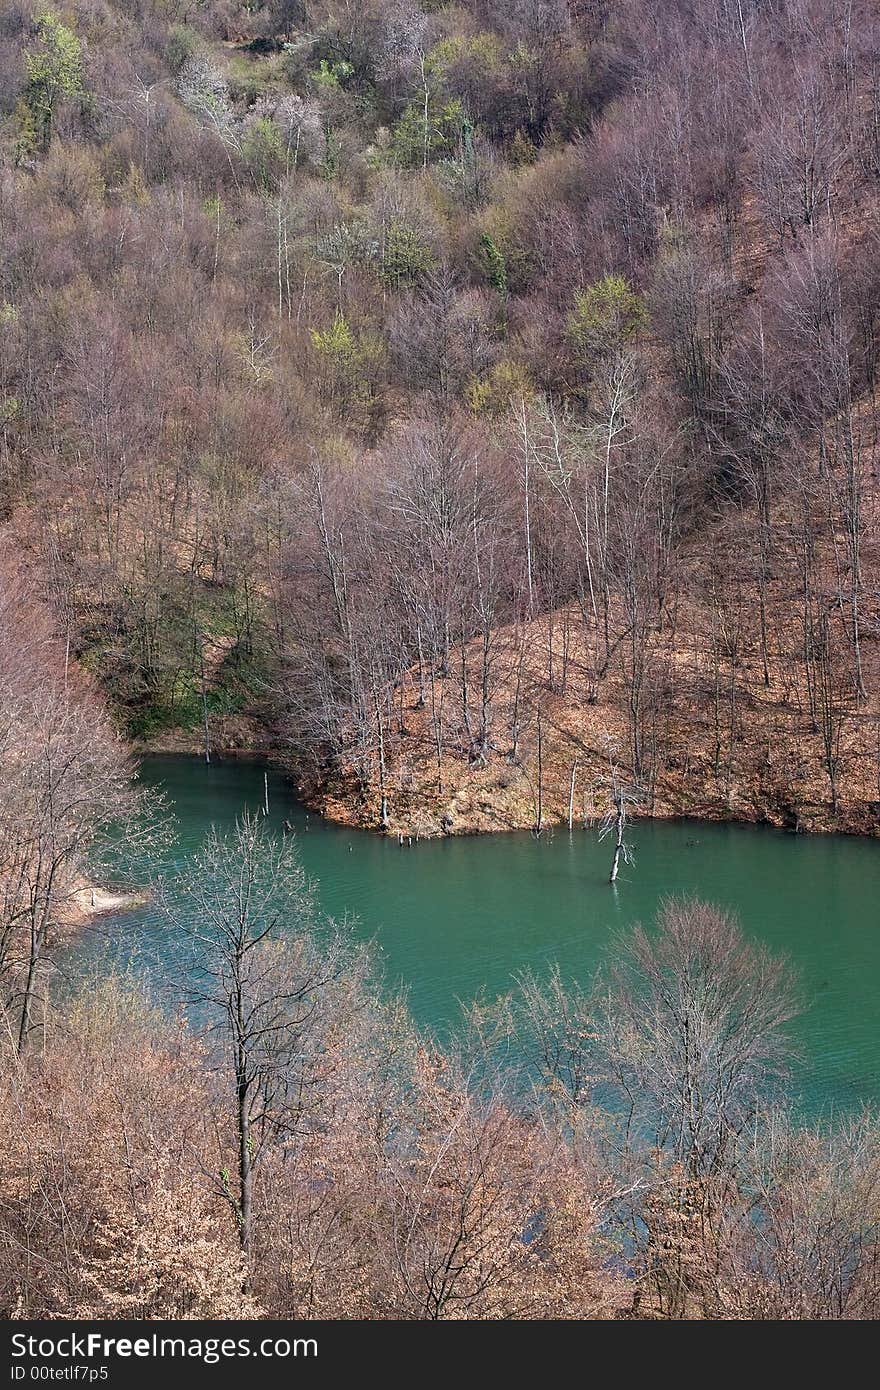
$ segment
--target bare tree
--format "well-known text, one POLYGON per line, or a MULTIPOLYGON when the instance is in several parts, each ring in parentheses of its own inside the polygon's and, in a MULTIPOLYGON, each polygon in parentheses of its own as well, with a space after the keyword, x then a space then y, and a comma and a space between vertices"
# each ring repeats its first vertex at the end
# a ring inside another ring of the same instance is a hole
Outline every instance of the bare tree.
POLYGON ((610 974, 608 991, 600 1009, 605 1074, 624 1105, 626 1142, 638 1144, 646 1136, 694 1179, 709 1175, 736 1164, 740 1144, 786 1074, 791 1048, 784 1027, 798 1012, 797 996, 790 968, 744 938, 733 916, 699 901, 671 900, 660 911, 656 938, 637 927, 610 974))
POLYGON ((228 837, 213 830, 182 884, 175 883, 165 897, 165 909, 172 923, 189 937, 194 951, 194 984, 189 997, 197 1016, 217 1041, 223 1072, 229 1081, 224 1104, 235 1135, 236 1177, 222 1171, 216 1182, 235 1215, 243 1251, 249 1257, 252 1246, 255 1176, 270 1144, 289 1139, 306 1119, 320 1073, 320 1052, 331 1025, 338 1022, 330 1003, 343 1010, 351 999, 351 985, 365 961, 337 930, 318 943, 320 917, 312 888, 305 875, 293 837, 274 838, 259 815, 244 814, 228 837))
POLYGON ((71 673, 67 646, 57 638, 45 607, 11 567, 0 567, 0 842, 0 1006, 11 1018, 19 1050, 25 1047, 45 985, 45 966, 53 932, 88 880, 109 871, 108 859, 119 862, 128 851, 133 857, 150 844, 149 799, 135 786, 127 753, 80 671, 71 673))

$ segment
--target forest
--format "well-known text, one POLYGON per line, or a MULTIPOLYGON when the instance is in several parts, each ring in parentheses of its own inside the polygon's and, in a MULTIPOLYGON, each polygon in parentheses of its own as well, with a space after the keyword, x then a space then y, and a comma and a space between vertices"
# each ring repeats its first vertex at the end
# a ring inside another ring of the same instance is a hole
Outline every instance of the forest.
POLYGON ((278 750, 322 809, 361 824, 432 834, 561 819, 574 769, 578 805, 600 808, 616 776, 637 786, 646 809, 876 832, 880 781, 876 464, 878 83, 876 16, 872 4, 743 3, 582 5, 526 0, 522 4, 302 6, 72 5, 67 20, 24 3, 4 6, 0 492, 11 550, 40 572, 73 654, 100 683, 130 737, 168 746, 259 746, 278 750))
POLYGON ((785 1102, 797 981, 720 907, 677 898, 623 938, 593 987, 523 974, 507 998, 472 1010, 442 1049, 383 982, 381 958, 321 911, 296 851, 248 816, 209 839, 180 890, 198 922, 202 972, 168 1011, 125 974, 64 992, 52 962, 94 885, 119 877, 120 839, 161 859, 164 810, 134 776, 139 750, 271 755, 310 807, 345 825, 411 839, 500 830, 683 816, 880 835, 880 479, 880 14, 872 0, 285 0, 5 0, 0 7, 0 1268, 0 1317, 665 1318, 863 1318, 880 1312, 880 1131, 871 1115, 809 1126, 785 1102))

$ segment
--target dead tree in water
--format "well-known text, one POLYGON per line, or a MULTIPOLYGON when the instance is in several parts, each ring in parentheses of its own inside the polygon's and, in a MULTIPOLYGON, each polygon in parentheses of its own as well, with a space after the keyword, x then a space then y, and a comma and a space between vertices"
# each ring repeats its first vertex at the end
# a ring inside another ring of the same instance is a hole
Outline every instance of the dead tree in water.
POLYGON ((604 815, 599 834, 599 839, 603 840, 614 832, 614 851, 609 881, 613 885, 617 880, 621 861, 630 865, 634 863, 633 849, 626 839, 626 827, 633 808, 642 801, 642 792, 637 786, 624 783, 619 779, 617 767, 612 765, 611 784, 611 805, 604 815))

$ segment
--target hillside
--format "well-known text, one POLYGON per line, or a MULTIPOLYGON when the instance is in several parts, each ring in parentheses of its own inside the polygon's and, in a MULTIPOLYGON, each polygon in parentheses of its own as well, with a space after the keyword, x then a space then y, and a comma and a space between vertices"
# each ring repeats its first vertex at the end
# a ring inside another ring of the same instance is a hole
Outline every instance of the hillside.
POLYGON ((290 1382, 290 1353, 348 1355, 337 1321, 391 1323, 387 1360, 400 1359, 401 1325, 450 1320, 513 1346, 502 1322, 662 1320, 863 1320, 880 1316, 880 1180, 877 844, 682 830, 639 868, 637 893, 613 893, 603 856, 572 854, 553 827, 584 822, 614 830, 613 884, 632 816, 749 820, 800 831, 880 834, 880 9, 868 0, 0 0, 0 1115, 0 1323, 39 1329, 29 1373, 13 1354, 13 1379, 106 1377, 102 1358, 45 1355, 44 1322, 107 1327, 130 1380, 133 1320, 193 1332, 150 1344, 160 1379, 185 1348, 188 1381, 252 1353, 262 1386, 290 1382), (400 852, 393 841, 333 832, 296 804, 287 781, 330 818, 400 839, 522 828, 537 837, 400 852), (137 769, 144 749, 199 752, 196 760, 137 769), (215 764, 236 753, 272 756, 269 772, 215 764), (719 900, 668 897, 678 882, 719 900))
MULTIPOLYGON (((768 605, 781 647, 771 648, 769 685, 764 683, 755 587, 747 578, 738 587, 735 610, 717 611, 698 599, 663 617, 646 637, 645 654, 649 773, 641 778, 634 769, 627 681, 622 660, 595 691, 595 631, 577 609, 564 610, 492 633, 487 747, 470 758, 462 692, 480 689, 484 652, 479 641, 465 647, 465 679, 460 669, 434 682, 433 705, 420 694, 417 671, 408 673, 397 689, 388 734, 384 780, 388 832, 415 837, 522 829, 598 823, 612 804, 615 785, 632 789, 632 815, 763 822, 798 832, 835 831, 873 835, 880 833, 880 709, 876 643, 867 643, 867 700, 813 686, 818 675, 787 624, 794 600, 783 592, 768 605), (554 642, 556 675, 551 685, 548 670, 554 642), (442 717, 442 752, 437 756, 437 723, 442 717)), ((326 778, 306 779, 302 786, 310 803, 331 819, 369 830, 382 826, 382 781, 377 770, 366 780, 344 765, 326 778)))
POLYGON ((876 380, 880 334, 880 147, 874 7, 812 3, 667 5, 661 22, 638 3, 413 4, 372 0, 354 10, 316 4, 123 4, 74 0, 61 11, 22 0, 3 9, 0 84, 0 496, 10 544, 39 578, 75 658, 98 680, 126 736, 145 747, 274 750, 330 815, 420 832, 534 824, 539 780, 543 820, 567 816, 571 769, 597 811, 614 777, 637 785, 641 809, 876 831, 878 618, 876 380))

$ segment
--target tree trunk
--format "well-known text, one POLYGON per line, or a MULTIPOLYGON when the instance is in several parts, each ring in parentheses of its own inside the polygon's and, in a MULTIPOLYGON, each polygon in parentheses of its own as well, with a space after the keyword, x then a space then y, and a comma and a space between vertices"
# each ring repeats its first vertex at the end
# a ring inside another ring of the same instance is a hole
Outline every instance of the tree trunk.
POLYGON ((624 806, 622 798, 617 800, 616 805, 617 810, 615 822, 615 830, 616 838, 614 854, 609 879, 609 883, 613 885, 617 880, 619 869, 619 865, 623 849, 625 818, 624 806))
POLYGON ((250 1255, 252 1214, 253 1167, 252 1160, 248 1088, 246 1081, 240 1074, 237 1087, 238 1103, 237 1115, 239 1150, 238 1158, 239 1166, 239 1231, 241 1248, 248 1259, 250 1255))
POLYGON ((542 834, 543 822, 543 757, 541 712, 539 705, 537 713, 537 741, 538 775, 536 821, 535 831, 538 836, 542 834))
POLYGON ((378 696, 374 694, 374 700, 378 734, 380 787, 380 827, 386 832, 389 828, 389 819, 386 778, 385 749, 384 733, 378 696))
POLYGON ((205 759, 206 763, 210 763, 209 723, 204 656, 204 643, 202 643, 201 650, 201 688, 203 711, 204 745, 205 759))

